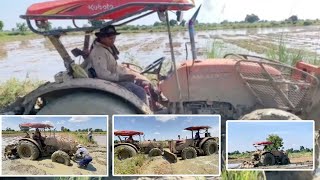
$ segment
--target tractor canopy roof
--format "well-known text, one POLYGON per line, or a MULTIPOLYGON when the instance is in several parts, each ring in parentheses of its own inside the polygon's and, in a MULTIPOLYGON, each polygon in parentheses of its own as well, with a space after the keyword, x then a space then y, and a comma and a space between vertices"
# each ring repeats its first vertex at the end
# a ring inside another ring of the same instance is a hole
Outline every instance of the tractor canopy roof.
POLYGON ((194 131, 206 129, 212 128, 209 126, 192 126, 190 127, 185 128, 185 130, 194 131))
POLYGON ((124 130, 122 131, 116 131, 115 130, 114 135, 119 136, 131 136, 138 135, 142 135, 145 133, 138 131, 128 130, 124 130))
POLYGON ((273 144, 273 142, 267 141, 263 141, 261 142, 257 142, 252 145, 257 146, 269 145, 273 144))
POLYGON ((35 128, 52 128, 53 126, 49 124, 41 123, 23 123, 18 125, 20 126, 18 127, 22 127, 35 128))
POLYGON ((27 10, 26 15, 20 16, 23 18, 35 19, 39 20, 58 19, 91 19, 100 20, 105 19, 114 20, 123 19, 131 16, 134 14, 138 14, 147 11, 163 11, 167 10, 178 11, 183 11, 188 10, 194 7, 194 0, 55 0, 51 1, 36 3, 30 6, 27 10))

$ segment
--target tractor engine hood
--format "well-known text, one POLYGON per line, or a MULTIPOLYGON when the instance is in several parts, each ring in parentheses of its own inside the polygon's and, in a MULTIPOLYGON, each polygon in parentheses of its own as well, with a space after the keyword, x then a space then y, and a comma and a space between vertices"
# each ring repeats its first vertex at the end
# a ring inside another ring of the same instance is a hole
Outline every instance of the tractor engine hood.
MULTIPOLYGON (((255 99, 248 90, 236 70, 236 66, 237 60, 229 59, 207 59, 209 60, 195 61, 194 65, 192 61, 188 61, 180 66, 177 70, 181 87, 182 101, 214 101, 233 102, 233 104, 245 104, 250 105, 254 103, 255 99)), ((178 102, 179 98, 175 84, 176 82, 173 74, 169 74, 167 78, 161 81, 159 85, 160 89, 169 100, 171 102, 178 102)), ((261 67, 251 63, 241 63, 240 67, 242 70, 252 74, 261 74, 263 71, 261 67)), ((266 69, 269 73, 275 76, 281 75, 281 72, 269 65, 266 69)))

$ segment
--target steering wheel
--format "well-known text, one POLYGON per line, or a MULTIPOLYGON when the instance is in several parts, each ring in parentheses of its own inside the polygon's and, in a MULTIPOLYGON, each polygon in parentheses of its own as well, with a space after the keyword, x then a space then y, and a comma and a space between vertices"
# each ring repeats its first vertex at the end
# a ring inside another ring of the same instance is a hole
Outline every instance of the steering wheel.
POLYGON ((140 72, 144 69, 143 68, 139 66, 132 63, 123 62, 120 64, 127 66, 125 67, 131 70, 139 73, 140 72), (137 70, 133 68, 130 67, 132 66, 136 68, 137 68, 137 70))
POLYGON ((160 71, 162 64, 165 59, 165 57, 162 57, 156 60, 152 63, 147 66, 141 73, 140 71, 140 74, 151 73, 157 73, 157 75, 160 71), (155 69, 158 65, 160 67, 156 69, 155 69), (151 71, 152 70, 154 71, 151 71))

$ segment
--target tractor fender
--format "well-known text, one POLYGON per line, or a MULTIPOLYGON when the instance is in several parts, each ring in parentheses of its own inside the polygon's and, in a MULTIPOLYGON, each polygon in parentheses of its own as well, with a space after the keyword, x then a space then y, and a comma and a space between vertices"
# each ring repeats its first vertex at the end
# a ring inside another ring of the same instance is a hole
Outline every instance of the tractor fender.
POLYGON ((111 94, 120 98, 135 107, 137 114, 152 114, 152 112, 148 106, 133 93, 129 91, 125 88, 115 83, 99 79, 87 78, 80 78, 76 79, 72 79, 61 83, 52 82, 48 82, 42 85, 24 97, 22 104, 22 107, 26 107, 24 114, 29 114, 38 97, 61 97, 61 95, 65 95, 77 91, 88 91, 93 90, 97 91, 101 93, 111 94))
POLYGON ((121 145, 126 145, 131 147, 135 149, 137 153, 138 151, 137 147, 132 144, 128 143, 120 143, 118 144, 117 144, 113 147, 123 146, 121 145))
POLYGON ((199 148, 203 148, 202 147, 206 141, 210 140, 214 140, 216 143, 216 138, 214 137, 207 137, 203 138, 199 144, 199 148))
POLYGON ((40 152, 41 152, 42 154, 43 150, 38 143, 38 142, 33 139, 29 138, 22 138, 18 141, 20 142, 21 141, 28 141, 36 145, 40 152))

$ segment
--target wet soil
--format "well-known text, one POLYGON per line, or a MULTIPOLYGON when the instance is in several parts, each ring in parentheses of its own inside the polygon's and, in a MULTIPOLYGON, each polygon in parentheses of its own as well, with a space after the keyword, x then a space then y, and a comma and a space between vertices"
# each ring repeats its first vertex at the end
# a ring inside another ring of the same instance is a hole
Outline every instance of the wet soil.
POLYGON ((182 175, 187 174, 191 175, 193 174, 214 175, 218 175, 219 171, 219 158, 218 154, 212 154, 214 155, 206 156, 200 156, 196 158, 193 159, 183 160, 179 157, 178 158, 178 162, 176 163, 170 163, 162 157, 154 157, 145 162, 140 169, 140 174, 162 174, 160 175, 169 174, 182 175))
MULTIPOLYGON (((304 157, 296 157, 290 158, 290 161, 291 163, 287 165, 282 165, 266 166, 262 166, 251 168, 249 169, 313 169, 313 160, 312 156, 308 156, 304 157)), ((239 169, 238 166, 239 165, 243 162, 246 161, 250 161, 250 159, 248 158, 242 158, 240 159, 229 159, 228 162, 230 168, 235 169, 239 169)))
MULTIPOLYGON (((106 160, 107 155, 105 142, 99 135, 99 139, 94 137, 94 141, 98 142, 98 145, 87 147, 91 156, 92 156, 93 160, 86 169, 80 168, 77 167, 77 162, 71 161, 72 165, 68 166, 61 164, 52 162, 50 157, 43 157, 35 161, 22 159, 10 159, 2 158, 2 174, 5 175, 106 175, 107 171, 107 158, 106 160)), ((3 137, 2 146, 2 153, 6 145, 16 143, 20 137, 3 137)), ((104 137, 106 141, 106 136, 104 136, 104 137)))

